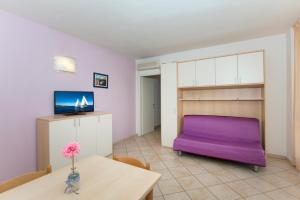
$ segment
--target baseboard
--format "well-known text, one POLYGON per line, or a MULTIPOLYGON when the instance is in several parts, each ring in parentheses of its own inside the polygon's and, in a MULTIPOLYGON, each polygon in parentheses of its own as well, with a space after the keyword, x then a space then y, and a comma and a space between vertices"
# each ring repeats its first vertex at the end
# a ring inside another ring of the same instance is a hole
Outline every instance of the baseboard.
POLYGON ((278 159, 287 160, 289 159, 285 156, 275 154, 267 153, 267 157, 275 158, 278 159))
POLYGON ((267 153, 267 157, 275 158, 278 159, 287 160, 291 165, 295 166, 295 163, 293 162, 286 156, 279 155, 267 153))

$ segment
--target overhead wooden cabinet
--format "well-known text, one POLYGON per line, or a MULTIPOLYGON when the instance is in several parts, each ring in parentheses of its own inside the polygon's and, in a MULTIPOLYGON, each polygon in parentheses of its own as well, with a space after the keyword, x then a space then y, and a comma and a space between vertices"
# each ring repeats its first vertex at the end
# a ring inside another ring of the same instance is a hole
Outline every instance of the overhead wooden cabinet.
POLYGON ((195 72, 196 62, 186 62, 184 63, 179 63, 178 66, 178 87, 192 87, 196 85, 196 79, 195 72))
POLYGON ((196 86, 200 87, 201 86, 212 86, 216 84, 216 82, 215 59, 203 59, 205 60, 200 60, 196 62, 196 71, 195 69, 196 77, 196 86))
POLYGON ((238 84, 243 84, 264 83, 264 59, 263 52, 256 52, 252 53, 242 54, 238 56, 238 84))
POLYGON ((237 60, 238 60, 236 55, 232 56, 229 56, 217 58, 215 59, 216 65, 216 85, 232 85, 237 83, 238 73, 238 64, 237 60))
POLYGON ((90 113, 80 116, 61 116, 63 115, 37 118, 37 146, 38 152, 37 165, 39 170, 43 170, 50 164, 54 170, 63 167, 71 162, 62 156, 62 151, 65 145, 75 141, 80 143, 81 151, 78 160, 95 154, 106 156, 112 154, 112 115, 108 113, 104 113, 94 112, 95 113, 90 113))

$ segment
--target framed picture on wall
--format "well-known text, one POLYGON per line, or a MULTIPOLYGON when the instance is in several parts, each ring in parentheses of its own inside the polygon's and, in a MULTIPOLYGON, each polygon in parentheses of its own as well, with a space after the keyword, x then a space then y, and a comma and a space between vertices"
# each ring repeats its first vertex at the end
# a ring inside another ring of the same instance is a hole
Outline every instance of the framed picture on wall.
POLYGON ((108 88, 108 75, 99 73, 95 73, 94 71, 93 76, 93 87, 100 88, 108 88))

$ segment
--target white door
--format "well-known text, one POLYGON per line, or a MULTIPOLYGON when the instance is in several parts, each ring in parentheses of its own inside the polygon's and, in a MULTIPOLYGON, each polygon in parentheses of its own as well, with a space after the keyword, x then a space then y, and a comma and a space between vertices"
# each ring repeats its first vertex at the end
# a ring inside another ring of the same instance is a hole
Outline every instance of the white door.
POLYGON ((63 120, 50 122, 49 127, 49 133, 52 135, 49 135, 49 147, 50 153, 49 151, 50 160, 53 170, 55 170, 67 165, 70 165, 71 163, 69 159, 64 158, 62 153, 63 151, 64 146, 68 144, 69 143, 76 141, 76 131, 77 133, 76 126, 76 122, 73 118, 69 120, 63 120))
POLYGON ((97 152, 97 121, 98 121, 96 116, 91 116, 93 117, 83 117, 79 119, 77 119, 78 121, 77 141, 80 143, 80 153, 79 158, 84 158, 94 154, 97 152))
POLYGON ((205 59, 196 62, 196 86, 212 86, 216 84, 215 81, 215 59, 205 59))
POLYGON ((161 136, 162 146, 171 147, 173 147, 173 142, 174 140, 177 136, 177 85, 177 74, 176 63, 169 63, 167 64, 162 64, 161 69, 161 136))
POLYGON ((141 79, 142 92, 141 90, 141 98, 142 120, 142 134, 144 134, 149 133, 154 131, 154 126, 155 128, 154 121, 155 116, 154 109, 154 90, 155 80, 151 78, 143 77, 141 79))
POLYGON ((97 135, 97 145, 98 143, 97 150, 98 154, 99 154, 102 156, 107 156, 112 154, 112 116, 111 114, 108 114, 104 115, 98 116, 97 135))
POLYGON ((183 63, 179 63, 178 66, 178 87, 191 87, 195 86, 196 83, 195 82, 196 77, 195 74, 195 70, 196 62, 187 62, 183 63))
POLYGON ((238 77, 237 70, 237 56, 229 56, 225 57, 215 58, 216 66, 216 85, 229 85, 236 84, 237 82, 237 75, 238 77))
POLYGON ((240 55, 238 57, 238 67, 239 83, 243 84, 262 83, 264 82, 264 69, 263 52, 254 52, 256 53, 251 53, 240 55))

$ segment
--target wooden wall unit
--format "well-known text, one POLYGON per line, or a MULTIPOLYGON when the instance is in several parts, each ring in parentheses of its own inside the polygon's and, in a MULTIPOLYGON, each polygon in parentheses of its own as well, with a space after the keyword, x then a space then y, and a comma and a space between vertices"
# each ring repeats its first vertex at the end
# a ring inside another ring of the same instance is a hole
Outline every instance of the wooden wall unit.
MULTIPOLYGON (((264 126, 265 110, 264 101, 265 97, 264 92, 264 72, 263 51, 259 51, 257 52, 253 52, 242 54, 232 55, 228 57, 215 58, 216 80, 215 85, 207 85, 202 87, 195 84, 188 87, 183 87, 179 83, 177 92, 178 133, 179 133, 181 129, 184 115, 212 115, 231 116, 256 118, 260 121, 261 129, 261 136, 264 145, 264 126), (218 69, 224 66, 233 70, 219 70, 219 71, 224 71, 218 75, 218 69), (223 80, 217 80, 221 77, 223 80), (239 70, 240 67, 243 70, 239 70), (227 76, 225 78, 221 76, 227 76)), ((182 63, 177 64, 182 67, 182 63)), ((186 78, 189 74, 184 74, 186 78)), ((180 78, 180 74, 178 74, 178 78, 180 78)))
POLYGON ((295 63, 294 80, 294 103, 293 107, 294 107, 293 111, 294 111, 293 127, 295 147, 295 161, 296 167, 299 171, 300 169, 300 21, 298 22, 297 22, 294 28, 295 39, 294 37, 295 43, 294 42, 295 48, 294 50, 295 54, 295 63))

